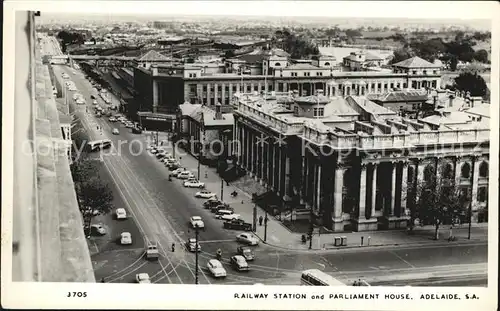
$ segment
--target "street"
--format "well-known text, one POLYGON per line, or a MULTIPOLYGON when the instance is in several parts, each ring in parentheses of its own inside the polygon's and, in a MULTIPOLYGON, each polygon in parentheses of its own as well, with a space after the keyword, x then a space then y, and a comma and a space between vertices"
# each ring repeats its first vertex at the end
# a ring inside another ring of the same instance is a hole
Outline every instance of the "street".
MULTIPOLYGON (((285 251, 261 244, 255 248, 256 260, 250 263, 250 271, 246 273, 235 272, 229 265, 229 257, 235 254, 238 244, 234 238, 240 231, 224 230, 221 221, 214 219, 213 214, 201 207, 203 200, 194 198, 195 189, 185 189, 177 179, 168 182, 169 170, 145 149, 147 145, 145 134, 134 134, 118 122, 110 123, 106 117, 96 118, 89 105, 87 114, 84 106, 76 106, 76 116, 82 120, 91 139, 111 139, 114 145, 112 152, 108 150, 102 151, 103 165, 110 175, 114 195, 118 196, 131 217, 127 221, 136 223, 142 237, 133 235, 134 240, 155 241, 159 243, 161 257, 158 262, 147 262, 143 257, 143 243, 139 243, 128 249, 117 245, 111 250, 103 249, 91 257, 95 264, 96 279, 105 278, 106 282, 133 282, 136 273, 147 272, 153 283, 195 284, 195 254, 187 251, 183 245, 186 240, 194 237, 194 230, 189 227, 189 217, 197 215, 204 219, 206 230, 200 232, 199 237, 202 250, 199 257, 199 284, 251 284, 256 283, 290 285, 300 284, 300 271, 313 268, 323 270, 348 283, 361 277, 374 285, 404 285, 421 286, 437 284, 463 286, 471 284, 486 286, 487 243, 440 246, 421 246, 343 250, 334 250, 329 252, 285 251), (223 254, 223 263, 228 273, 227 278, 223 280, 213 279, 205 267, 208 260, 214 258, 219 247, 223 254), (472 266, 478 275, 474 278, 463 277, 472 266), (120 135, 111 135, 112 128, 120 129, 120 135), (416 279, 415 275, 429 276, 429 279, 416 279), (176 246, 174 253, 170 248, 173 242, 176 246), (97 125, 102 127, 102 131, 97 130, 97 125)), ((63 71, 67 73, 87 102, 91 104, 91 86, 79 71, 75 75, 68 66, 53 66, 58 79, 63 71)), ((72 102, 71 93, 68 101, 72 102)))

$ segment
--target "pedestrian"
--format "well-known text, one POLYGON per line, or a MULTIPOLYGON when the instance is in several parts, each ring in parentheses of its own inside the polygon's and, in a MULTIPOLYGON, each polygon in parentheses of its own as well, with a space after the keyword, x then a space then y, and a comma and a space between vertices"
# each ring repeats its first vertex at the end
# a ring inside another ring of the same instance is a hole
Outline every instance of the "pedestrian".
POLYGON ((261 215, 259 218, 259 226, 262 226, 263 218, 261 215))
POLYGON ((175 252, 175 243, 172 243, 171 249, 172 247, 172 252, 175 252))
POLYGON ((452 228, 453 230, 453 225, 451 225, 449 231, 449 236, 448 240, 451 241, 453 240, 453 235, 452 228))
POLYGON ((229 186, 229 182, 227 180, 226 182, 226 186, 229 186))

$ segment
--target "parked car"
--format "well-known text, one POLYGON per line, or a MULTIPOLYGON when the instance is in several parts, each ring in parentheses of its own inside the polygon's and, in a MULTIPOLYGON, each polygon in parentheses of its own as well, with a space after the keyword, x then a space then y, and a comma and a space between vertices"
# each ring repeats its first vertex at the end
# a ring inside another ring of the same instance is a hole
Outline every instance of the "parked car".
POLYGON ((257 238, 255 238, 252 234, 248 233, 241 233, 236 236, 236 241, 239 242, 250 245, 258 245, 259 242, 257 238))
POLYGON ((185 168, 181 167, 179 168, 178 168, 169 174, 172 175, 170 176, 177 177, 178 175, 178 174, 186 170, 185 168))
POLYGON ((116 122, 117 121, 115 117, 111 116, 111 118, 110 116, 108 120, 111 122, 116 122))
POLYGON ((150 284, 151 282, 150 278, 148 274, 149 273, 138 273, 140 274, 136 274, 136 282, 142 284, 150 284))
POLYGON ((135 126, 134 123, 130 122, 126 122, 128 123, 125 123, 125 127, 128 128, 133 128, 135 126))
POLYGON ((205 183, 199 181, 195 179, 191 179, 191 180, 186 181, 183 183, 184 187, 195 188, 203 188, 205 187, 205 183))
POLYGON ((201 217, 199 216, 192 216, 190 219, 190 223, 193 228, 196 228, 194 227, 198 226, 198 228, 204 228, 204 222, 203 222, 201 217))
POLYGON ((223 204, 223 202, 219 200, 215 197, 209 199, 203 203, 203 207, 206 209, 211 209, 212 207, 216 207, 222 204, 223 204))
POLYGON ((211 274, 216 278, 222 277, 226 277, 227 274, 226 271, 219 260, 213 259, 212 259, 208 261, 207 266, 208 269, 211 274))
POLYGON ((228 221, 225 221, 223 224, 223 228, 226 229, 236 230, 251 231, 253 226, 251 223, 248 223, 246 222, 242 219, 232 219, 228 221))
POLYGON ((142 129, 139 127, 133 127, 132 129, 132 133, 136 134, 140 134, 142 133, 142 129))
POLYGON ((234 255, 236 256, 232 256, 230 260, 232 267, 238 271, 249 271, 249 266, 247 262, 243 256, 239 255, 234 255))
POLYGON ((216 194, 210 191, 206 190, 202 190, 198 192, 196 192, 195 197, 198 198, 210 198, 216 196, 216 194))
POLYGON ((112 131, 112 134, 117 135, 119 135, 119 130, 116 128, 115 127, 112 131))
POLYGON ((126 219, 127 217, 127 216, 126 212, 124 208, 117 208, 115 212, 116 213, 116 217, 118 220, 122 219, 126 219))
POLYGON ((94 104, 92 105, 98 105, 98 104, 97 100, 93 99, 92 103, 94 104))
MULTIPOLYGON (((222 219, 222 217, 228 215, 232 215, 234 212, 232 210, 220 209, 214 214, 216 214, 215 217, 217 219, 222 219)), ((234 219, 232 218, 230 219, 226 219, 229 220, 234 219)), ((235 217, 236 219, 239 217, 235 217)))
POLYGON ((189 171, 184 171, 180 173, 177 176, 177 178, 182 179, 186 179, 193 178, 195 177, 193 173, 189 171))
POLYGON ((237 250, 237 254, 242 256, 244 257, 246 261, 252 261, 255 259, 255 255, 253 251, 248 247, 242 246, 238 246, 237 250))
POLYGON ((199 243, 196 243, 196 239, 195 238, 191 238, 184 244, 186 244, 186 248, 191 252, 199 252, 201 251, 201 247, 199 243))
POLYGON ((132 240, 131 233, 127 232, 123 232, 122 234, 121 232, 121 244, 123 245, 127 245, 132 244, 132 240))
POLYGON ((102 224, 95 224, 91 225, 91 234, 105 235, 106 234, 106 230, 103 226, 102 224))
POLYGON ((234 211, 234 209, 230 207, 227 203, 223 203, 221 204, 216 206, 212 206, 210 209, 212 213, 216 213, 221 210, 225 210, 234 211))

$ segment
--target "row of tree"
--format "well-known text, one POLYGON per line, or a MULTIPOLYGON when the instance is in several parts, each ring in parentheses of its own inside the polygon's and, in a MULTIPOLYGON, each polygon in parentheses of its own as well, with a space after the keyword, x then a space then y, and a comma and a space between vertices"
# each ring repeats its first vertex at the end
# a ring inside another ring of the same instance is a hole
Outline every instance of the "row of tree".
POLYGON ((275 31, 274 40, 280 42, 281 42, 282 48, 292 56, 290 57, 297 59, 306 58, 312 55, 318 55, 319 51, 318 47, 309 40, 302 36, 298 36, 292 33, 287 29, 275 31))
POLYGON ((73 44, 83 44, 85 41, 85 36, 80 32, 73 32, 65 30, 61 30, 57 35, 57 37, 60 41, 62 46, 62 52, 65 53, 68 45, 73 44))

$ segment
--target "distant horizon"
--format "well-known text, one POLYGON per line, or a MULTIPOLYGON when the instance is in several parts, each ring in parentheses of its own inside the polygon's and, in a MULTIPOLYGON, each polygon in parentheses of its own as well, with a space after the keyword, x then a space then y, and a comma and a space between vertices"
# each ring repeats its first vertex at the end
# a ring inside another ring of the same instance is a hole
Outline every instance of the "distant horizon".
POLYGON ((431 28, 453 26, 466 27, 478 30, 491 31, 491 22, 488 18, 483 19, 439 18, 406 18, 384 17, 360 17, 356 16, 348 17, 320 16, 283 16, 261 15, 237 15, 221 14, 215 15, 185 14, 162 14, 140 13, 135 14, 125 13, 110 14, 98 12, 93 13, 89 12, 82 13, 42 11, 39 21, 42 23, 77 23, 83 21, 105 21, 108 19, 112 22, 142 22, 165 21, 173 21, 181 19, 186 19, 194 22, 198 18, 200 22, 207 21, 224 19, 229 20, 265 21, 271 19, 277 22, 296 22, 297 26, 311 24, 327 24, 331 23, 331 28, 337 25, 345 27, 355 27, 368 26, 381 27, 385 26, 392 27, 398 26, 402 28, 413 27, 417 26, 424 27, 427 25, 431 28), (378 25, 381 21, 386 25, 378 25))

